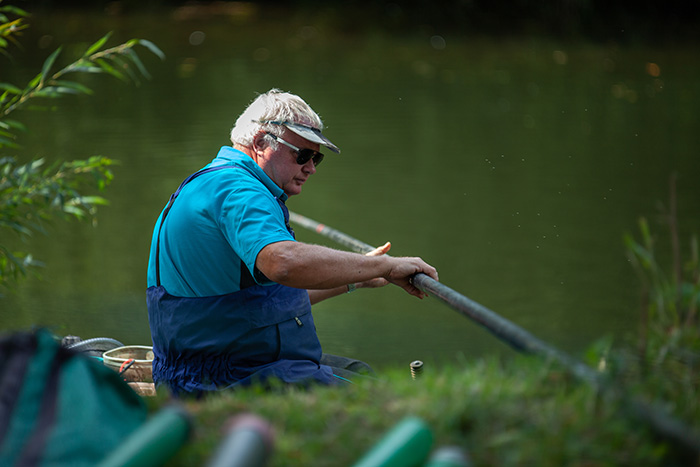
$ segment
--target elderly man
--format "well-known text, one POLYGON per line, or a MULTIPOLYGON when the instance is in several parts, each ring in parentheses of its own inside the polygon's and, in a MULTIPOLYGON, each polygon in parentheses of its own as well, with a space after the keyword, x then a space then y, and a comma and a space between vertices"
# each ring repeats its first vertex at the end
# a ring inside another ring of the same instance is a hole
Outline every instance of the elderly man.
POLYGON ((289 196, 299 194, 308 178, 315 173, 324 156, 319 151, 321 144, 337 154, 340 150, 322 134, 322 122, 316 113, 298 96, 274 89, 257 97, 240 116, 231 132, 232 147, 224 145, 210 164, 186 179, 171 197, 155 225, 149 258, 147 303, 154 350, 153 374, 156 384, 166 384, 175 392, 198 393, 275 378, 286 383, 310 383, 333 384, 341 380, 340 373, 324 363, 311 312, 311 305, 321 300, 364 287, 378 287, 390 282, 400 286, 412 295, 422 298, 424 294, 410 283, 411 276, 421 272, 437 279, 436 270, 418 258, 395 258, 382 255, 389 249, 389 243, 369 255, 361 255, 295 241, 285 202, 289 196))

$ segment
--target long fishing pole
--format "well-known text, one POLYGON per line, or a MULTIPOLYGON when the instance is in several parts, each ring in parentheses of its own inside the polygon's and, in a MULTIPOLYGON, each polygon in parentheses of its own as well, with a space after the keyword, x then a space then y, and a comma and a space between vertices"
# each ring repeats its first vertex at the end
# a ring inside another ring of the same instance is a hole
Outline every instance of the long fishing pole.
MULTIPOLYGON (((594 385, 598 385, 598 374, 587 365, 573 360, 569 356, 550 346, 525 330, 480 304, 471 300, 463 295, 423 273, 419 273, 413 277, 412 281, 415 286, 430 295, 440 299, 449 306, 480 324, 499 338, 507 342, 517 350, 522 352, 541 355, 559 361, 574 371, 576 375, 594 385)), ((359 253, 368 253, 376 248, 333 228, 296 213, 290 212, 290 218, 292 222, 333 240, 359 253)))
MULTIPOLYGON (((414 276, 412 281, 415 286, 424 292, 439 299, 452 308, 481 325, 497 337, 505 341, 519 351, 552 359, 560 363, 575 375, 598 390, 605 388, 611 393, 616 393, 609 385, 605 385, 599 373, 586 364, 574 359, 565 353, 547 344, 527 331, 489 309, 430 277, 422 272, 414 276)), ((700 437, 681 422, 669 416, 662 410, 643 401, 624 397, 618 395, 628 410, 635 416, 645 421, 659 434, 673 441, 686 452, 692 453, 696 461, 700 458, 700 437)), ((376 248, 338 230, 299 214, 290 211, 290 221, 304 228, 311 230, 359 253, 368 253, 376 248)))

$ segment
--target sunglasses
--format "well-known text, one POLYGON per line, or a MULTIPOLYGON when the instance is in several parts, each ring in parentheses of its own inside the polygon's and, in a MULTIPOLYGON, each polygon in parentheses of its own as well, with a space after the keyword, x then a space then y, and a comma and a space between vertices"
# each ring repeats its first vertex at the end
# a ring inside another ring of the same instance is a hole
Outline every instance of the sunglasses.
POLYGON ((294 150, 297 156, 296 161, 297 164, 302 165, 306 164, 310 159, 312 160, 315 167, 316 167, 320 164, 324 157, 324 154, 314 150, 306 148, 300 149, 290 143, 275 135, 267 131, 266 134, 272 137, 278 142, 283 144, 294 150))

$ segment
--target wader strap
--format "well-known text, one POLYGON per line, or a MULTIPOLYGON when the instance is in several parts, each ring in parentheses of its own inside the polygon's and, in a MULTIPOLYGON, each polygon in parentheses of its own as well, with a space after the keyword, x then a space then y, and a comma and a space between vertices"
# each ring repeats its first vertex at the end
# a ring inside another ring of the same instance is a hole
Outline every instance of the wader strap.
MULTIPOLYGON (((223 169, 239 169, 248 170, 243 167, 227 165, 223 165, 221 166, 209 167, 201 170, 191 175, 184 180, 175 192, 170 197, 168 204, 164 210, 158 230, 158 234, 156 238, 156 256, 155 260, 156 276, 156 282, 157 286, 161 286, 160 273, 160 263, 159 259, 160 245, 160 239, 161 233, 166 217, 170 210, 175 200, 185 185, 197 177, 206 173, 223 169)), ((290 225, 290 217, 288 209, 283 201, 279 197, 275 197, 283 212, 284 216, 285 226, 293 237, 295 237, 294 231, 290 225)))
POLYGON ((237 168, 239 167, 228 165, 221 165, 223 166, 208 167, 192 174, 183 181, 178 188, 175 193, 172 194, 166 207, 163 212, 163 214, 159 228, 156 243, 156 256, 155 261, 157 286, 161 286, 160 275, 159 254, 160 236, 165 219, 171 208, 176 198, 187 183, 188 183, 199 176, 210 172, 228 168, 237 168))

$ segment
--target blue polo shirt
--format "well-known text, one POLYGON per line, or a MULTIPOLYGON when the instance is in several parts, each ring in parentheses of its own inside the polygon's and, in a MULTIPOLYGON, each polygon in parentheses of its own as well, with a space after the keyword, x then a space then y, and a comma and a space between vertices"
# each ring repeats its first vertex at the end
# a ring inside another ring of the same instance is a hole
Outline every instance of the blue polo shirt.
MULTIPOLYGON (((254 283, 264 285, 272 284, 254 267, 257 256, 266 245, 281 241, 295 241, 284 223, 284 213, 276 198, 285 201, 288 197, 247 154, 225 145, 207 167, 227 165, 233 167, 203 174, 184 186, 168 215, 160 239, 160 268, 161 284, 171 295, 183 297, 204 297, 234 293, 254 283)), ((156 285, 155 257, 156 239, 162 217, 162 212, 157 222, 151 246, 147 277, 148 287, 156 285)))

